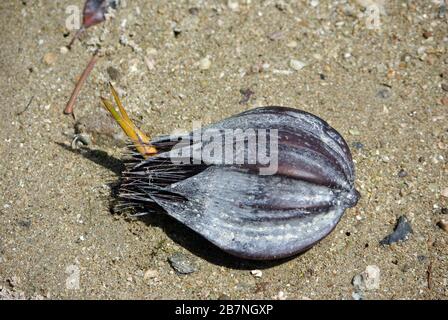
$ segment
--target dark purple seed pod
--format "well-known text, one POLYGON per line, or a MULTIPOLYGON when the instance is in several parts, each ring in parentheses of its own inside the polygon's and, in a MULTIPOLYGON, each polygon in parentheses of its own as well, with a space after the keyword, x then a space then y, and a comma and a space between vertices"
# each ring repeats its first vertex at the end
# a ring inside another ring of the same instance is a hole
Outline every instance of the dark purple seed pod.
POLYGON ((165 136, 151 142, 159 150, 158 154, 145 160, 136 154, 129 163, 123 177, 120 196, 126 206, 142 207, 145 212, 160 209, 198 233, 221 249, 235 256, 258 260, 269 260, 292 256, 309 248, 326 236, 334 229, 346 209, 356 205, 359 195, 354 186, 355 172, 349 148, 339 133, 321 119, 309 113, 285 107, 263 107, 241 113, 202 129, 202 141, 197 142, 198 130, 184 136, 165 136), (223 149, 223 155, 232 155, 225 161, 199 158, 200 150, 219 150, 219 143, 225 140, 227 133, 238 131, 246 134, 232 140, 231 149, 223 149), (255 139, 258 146, 269 140, 267 151, 271 156, 269 165, 260 160, 252 161, 250 143, 255 139), (204 140, 204 133, 208 130, 215 132, 213 139, 204 140), (277 158, 274 172, 267 170, 272 163, 273 155, 277 158), (267 132, 266 139, 261 139, 260 132, 267 132), (177 156, 186 162, 173 161, 177 156))

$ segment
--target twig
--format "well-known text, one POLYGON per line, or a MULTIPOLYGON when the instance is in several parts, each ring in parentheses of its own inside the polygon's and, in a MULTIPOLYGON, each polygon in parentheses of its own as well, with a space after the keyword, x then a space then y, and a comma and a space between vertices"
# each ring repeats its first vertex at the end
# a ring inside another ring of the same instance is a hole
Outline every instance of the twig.
POLYGON ((77 98, 84 83, 91 72, 95 64, 99 58, 98 52, 96 52, 92 57, 89 63, 78 81, 66 106, 64 110, 64 114, 70 115, 70 113, 73 117, 73 108, 77 98))
POLYGON ((85 30, 84 26, 82 26, 76 33, 73 37, 69 44, 67 46, 68 49, 71 50, 71 48, 74 43, 81 35, 85 30))
POLYGON ((432 288, 432 261, 430 261, 430 262, 427 269, 427 286, 430 291, 432 288))
POLYGON ((23 113, 27 111, 31 104, 34 99, 34 96, 32 96, 28 103, 24 109, 24 110, 21 111, 17 113, 17 116, 19 116, 23 114, 23 113))

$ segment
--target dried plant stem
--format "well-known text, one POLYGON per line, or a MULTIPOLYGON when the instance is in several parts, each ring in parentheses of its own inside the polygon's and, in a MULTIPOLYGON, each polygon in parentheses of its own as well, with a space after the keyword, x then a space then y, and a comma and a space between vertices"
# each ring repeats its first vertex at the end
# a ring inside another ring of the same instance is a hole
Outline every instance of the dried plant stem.
POLYGON ((85 30, 85 28, 83 25, 76 33, 73 37, 69 44, 67 46, 68 49, 71 50, 71 48, 74 43, 81 35, 85 30))
POLYGON ((92 56, 92 57, 89 63, 85 69, 77 83, 67 104, 64 110, 64 114, 69 114, 67 115, 73 114, 73 111, 74 105, 82 87, 95 65, 99 58, 99 56, 97 52, 92 56))

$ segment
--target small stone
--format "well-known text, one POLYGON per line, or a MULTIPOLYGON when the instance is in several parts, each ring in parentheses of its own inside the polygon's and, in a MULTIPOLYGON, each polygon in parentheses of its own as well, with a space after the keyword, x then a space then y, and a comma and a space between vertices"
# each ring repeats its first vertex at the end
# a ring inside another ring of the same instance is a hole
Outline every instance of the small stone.
POLYGON ((382 162, 386 163, 390 162, 390 158, 387 156, 385 155, 381 157, 382 162))
POLYGON ((287 47, 292 48, 296 48, 298 46, 298 42, 293 40, 293 41, 288 42, 286 45, 287 47))
POLYGON ((401 169, 398 173, 398 175, 397 173, 398 177, 403 178, 407 176, 408 174, 405 170, 401 169))
POLYGON ((281 31, 276 31, 274 32, 269 34, 268 37, 271 41, 277 41, 283 38, 284 38, 285 34, 281 31))
POLYGON ((68 53, 69 51, 69 49, 65 46, 64 46, 60 48, 60 53, 64 55, 68 53))
POLYGON ((447 207, 443 207, 443 209, 442 207, 440 213, 443 214, 448 214, 448 208, 447 207))
POLYGON ((168 258, 168 260, 173 269, 179 274, 186 275, 186 274, 190 274, 197 271, 196 267, 192 265, 192 263, 185 254, 177 253, 172 256, 168 258))
POLYGON ((388 69, 386 76, 389 79, 393 79, 396 75, 396 71, 392 69, 388 69))
POLYGON ((71 144, 71 148, 74 150, 78 149, 79 145, 89 146, 92 142, 92 139, 90 135, 85 133, 81 133, 79 134, 75 134, 72 140, 71 144))
POLYGON ((444 96, 441 100, 442 105, 447 106, 448 106, 448 96, 445 97, 444 96))
POLYGON ((417 260, 420 262, 425 262, 427 259, 428 258, 424 255, 419 255, 418 257, 417 255, 417 260))
POLYGON ((428 31, 424 31, 423 34, 422 34, 425 39, 428 39, 432 37, 433 36, 432 32, 428 31))
POLYGON ((364 149, 364 144, 358 141, 356 141, 352 143, 352 147, 358 150, 364 149))
POLYGON ((252 270, 251 273, 253 276, 257 278, 261 278, 262 276, 262 271, 260 270, 252 270))
POLYGON ((241 89, 240 92, 242 94, 242 98, 239 102, 239 104, 247 104, 251 98, 255 93, 250 89, 241 89))
POLYGON ((355 293, 361 293, 366 290, 374 290, 379 289, 380 283, 380 268, 375 265, 369 265, 362 273, 357 275, 353 278, 352 283, 355 288, 355 293))
POLYGON ((352 295, 353 299, 356 300, 363 300, 364 298, 363 293, 361 292, 353 292, 352 295))
POLYGON ((146 65, 149 71, 153 71, 155 68, 156 63, 154 58, 150 56, 148 57, 145 56, 144 59, 146 65))
POLYGON ((319 0, 311 0, 310 3, 311 6, 313 7, 317 7, 319 4, 319 0))
POLYGON ((442 220, 444 219, 440 220, 437 224, 437 226, 446 232, 448 232, 448 221, 446 220, 442 220))
POLYGON ((383 88, 379 90, 376 95, 378 98, 385 99, 389 99, 392 95, 392 93, 390 89, 388 88, 383 88))
POLYGON ((20 279, 16 276, 12 276, 11 278, 6 279, 6 280, 11 287, 13 288, 19 284, 20 283, 20 279))
POLYGON ((116 68, 112 66, 111 66, 107 68, 107 72, 111 80, 114 81, 118 80, 120 77, 120 71, 116 68))
POLYGON ((444 91, 448 91, 448 83, 442 83, 441 87, 444 91))
POLYGON ((359 130, 355 128, 351 128, 353 129, 349 129, 349 133, 354 136, 359 136, 360 134, 359 130))
POLYGON ((228 0, 227 2, 227 6, 230 10, 235 12, 238 11, 239 11, 239 2, 235 0, 228 0))
POLYGON ((51 52, 46 54, 45 54, 43 58, 44 63, 50 66, 51 65, 53 65, 57 60, 57 55, 51 52))
POLYGON ((393 232, 382 240, 380 242, 381 245, 389 245, 396 242, 400 241, 404 241, 408 240, 409 234, 414 232, 413 231, 411 227, 411 226, 405 216, 400 216, 398 220, 397 224, 393 232))
POLYGON ((306 63, 303 62, 298 60, 292 59, 290 61, 290 67, 295 70, 298 71, 302 69, 306 66, 306 63))
POLYGON ((446 188, 441 191, 441 196, 448 198, 448 188, 446 188))
POLYGON ((282 300, 286 300, 287 296, 284 291, 279 291, 277 295, 273 298, 275 299, 282 300))
POLYGON ((199 61, 199 69, 202 70, 208 70, 211 66, 211 60, 207 57, 204 58, 199 61))
POLYGON ((199 8, 195 7, 190 7, 192 8, 189 8, 188 12, 192 15, 198 15, 199 11, 199 8))
POLYGON ((147 280, 157 278, 159 275, 158 271, 153 269, 148 269, 144 274, 144 280, 147 281, 147 280))

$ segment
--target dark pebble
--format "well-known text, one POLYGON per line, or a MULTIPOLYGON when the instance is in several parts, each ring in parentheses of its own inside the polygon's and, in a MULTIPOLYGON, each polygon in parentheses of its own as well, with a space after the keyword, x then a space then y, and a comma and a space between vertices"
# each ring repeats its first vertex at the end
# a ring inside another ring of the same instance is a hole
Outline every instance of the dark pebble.
POLYGON ((189 10, 188 10, 191 15, 197 15, 199 13, 199 9, 196 7, 191 7, 193 8, 189 8, 189 10))
POLYGON ((393 232, 382 240, 380 242, 381 245, 389 245, 396 242, 400 241, 404 241, 408 240, 409 233, 413 233, 411 226, 407 220, 405 216, 400 216, 398 220, 397 224, 393 232))
POLYGON ((182 30, 176 27, 176 28, 173 29, 173 34, 175 38, 177 38, 181 35, 182 31, 182 30))
POLYGON ((448 207, 445 207, 441 209, 441 214, 448 214, 448 207))
POLYGON ((326 78, 325 74, 320 73, 319 75, 321 80, 326 80, 326 78))
POLYGON ((22 220, 18 222, 18 225, 25 228, 29 228, 31 225, 31 221, 26 220, 22 220))
POLYGON ((405 170, 401 169, 398 173, 398 175, 397 173, 398 177, 403 178, 407 176, 408 174, 405 170))
POLYGON ((437 224, 437 226, 446 232, 448 232, 448 221, 442 220, 440 220, 437 224))
POLYGON ((376 95, 377 97, 383 99, 387 99, 391 97, 392 95, 392 93, 390 89, 388 88, 383 88, 379 90, 376 95))
POLYGON ((352 145, 352 147, 358 150, 360 150, 364 148, 364 144, 360 142, 353 142, 352 145))
POLYGON ((448 91, 448 83, 443 83, 441 86, 444 91, 448 91))
POLYGON ((251 90, 252 89, 243 89, 239 91, 242 95, 242 99, 239 102, 239 104, 244 104, 248 103, 252 96, 253 95, 256 93, 251 90))
POLYGON ((196 267, 195 267, 185 254, 177 253, 168 258, 168 260, 173 269, 179 274, 190 274, 197 271, 196 267))
POLYGON ((423 37, 426 39, 428 39, 433 36, 432 32, 428 31, 424 31, 426 32, 423 32, 423 37))
POLYGON ((118 80, 120 77, 120 71, 114 67, 111 66, 107 68, 107 72, 111 80, 114 81, 118 80))
POLYGON ((428 258, 424 255, 421 255, 417 256, 417 258, 419 262, 425 262, 427 259, 428 258))

